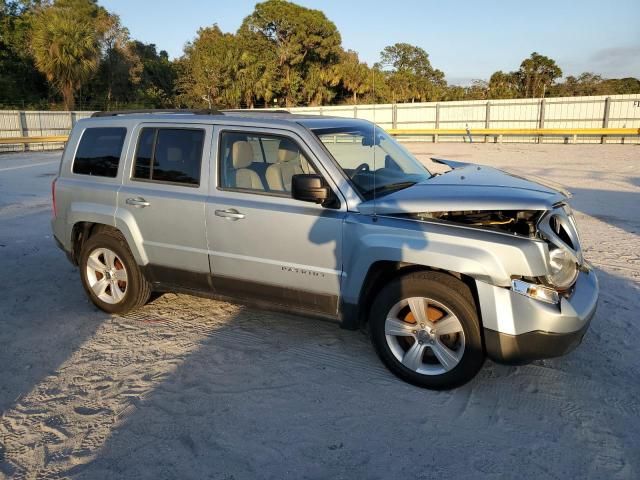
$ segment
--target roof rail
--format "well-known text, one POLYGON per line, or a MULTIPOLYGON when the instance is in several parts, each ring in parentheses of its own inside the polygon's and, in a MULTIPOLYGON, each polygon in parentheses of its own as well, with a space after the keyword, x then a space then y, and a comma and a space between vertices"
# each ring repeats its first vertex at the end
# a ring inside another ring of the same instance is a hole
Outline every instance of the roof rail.
POLYGON ((234 113, 234 114, 238 113, 255 114, 292 114, 290 111, 282 109, 269 110, 263 109, 225 109, 220 111, 224 114, 229 113, 234 113))
POLYGON ((130 110, 108 111, 101 111, 93 113, 91 117, 108 117, 121 115, 138 114, 181 114, 204 115, 220 115, 223 113, 215 109, 141 109, 137 110, 130 110))

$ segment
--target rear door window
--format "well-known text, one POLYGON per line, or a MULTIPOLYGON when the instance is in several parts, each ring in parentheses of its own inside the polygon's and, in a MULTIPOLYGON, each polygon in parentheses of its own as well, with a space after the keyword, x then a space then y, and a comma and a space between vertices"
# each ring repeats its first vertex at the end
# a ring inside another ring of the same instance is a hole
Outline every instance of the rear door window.
POLYGON ((136 154, 133 179, 180 184, 195 186, 200 185, 200 174, 203 151, 205 131, 201 129, 157 128, 143 128, 140 134, 136 154))
POLYGON ((127 129, 118 127, 106 127, 104 128, 87 128, 83 133, 75 157, 73 164, 73 173, 87 175, 115 178, 116 177, 127 129))

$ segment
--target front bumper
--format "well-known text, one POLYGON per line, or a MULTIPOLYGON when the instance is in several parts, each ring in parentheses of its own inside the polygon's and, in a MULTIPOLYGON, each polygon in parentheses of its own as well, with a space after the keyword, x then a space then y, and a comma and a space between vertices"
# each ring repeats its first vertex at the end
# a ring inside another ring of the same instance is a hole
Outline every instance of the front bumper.
POLYGON ((533 360, 561 356, 573 350, 581 341, 596 310, 599 288, 595 273, 588 269, 580 272, 571 295, 567 297, 562 297, 559 305, 545 303, 516 293, 509 289, 497 287, 481 282, 477 283, 484 330, 485 348, 489 357, 496 361, 504 363, 526 363, 533 360))

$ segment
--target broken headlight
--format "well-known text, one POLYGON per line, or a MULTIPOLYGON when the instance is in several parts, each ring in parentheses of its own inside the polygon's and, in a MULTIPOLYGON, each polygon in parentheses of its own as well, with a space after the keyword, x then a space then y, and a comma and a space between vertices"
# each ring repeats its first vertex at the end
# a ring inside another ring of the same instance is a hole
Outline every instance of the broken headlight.
POLYGON ((549 250, 549 273, 545 278, 548 284, 560 290, 566 290, 570 288, 576 280, 578 273, 578 266, 571 254, 565 249, 556 247, 549 250))
POLYGON ((549 248, 548 273, 544 278, 544 282, 560 291, 567 290, 572 286, 578 275, 579 266, 584 262, 575 220, 568 205, 561 205, 543 215, 538 224, 538 228, 541 235, 548 242, 549 248))

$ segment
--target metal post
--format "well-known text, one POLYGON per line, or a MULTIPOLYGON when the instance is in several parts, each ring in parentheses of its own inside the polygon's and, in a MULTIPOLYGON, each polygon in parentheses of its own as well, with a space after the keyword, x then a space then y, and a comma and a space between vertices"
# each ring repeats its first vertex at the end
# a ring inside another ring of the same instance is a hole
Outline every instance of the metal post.
MULTIPOLYGON (((610 113, 611 101, 611 97, 607 97, 605 100, 604 109, 602 128, 608 128, 609 119, 610 113)), ((601 138, 601 144, 605 144, 606 142, 606 136, 603 135, 601 138)))
MULTIPOLYGON (((435 123, 435 129, 438 130, 440 126, 440 104, 436 102, 435 123)), ((433 141, 434 143, 438 143, 438 134, 436 133, 433 137, 433 141)))
MULTIPOLYGON (((488 100, 486 104, 485 117, 485 129, 489 129, 490 121, 490 108, 491 104, 488 100)), ((484 137, 484 143, 488 143, 488 137, 486 134, 484 137)))
POLYGON ((394 103, 392 105, 392 127, 393 129, 397 129, 397 105, 398 104, 394 103))
MULTIPOLYGON (((546 99, 542 98, 540 101, 539 108, 539 117, 538 126, 539 130, 544 128, 545 121, 546 99)), ((543 137, 539 135, 537 139, 538 143, 543 143, 543 137)))
POLYGON ((353 118, 358 118, 357 115, 357 106, 354 106, 353 109, 353 118))
MULTIPOLYGON (((27 127, 26 115, 25 111, 22 111, 18 112, 19 119, 20 135, 22 137, 26 137, 28 132, 27 127)), ((28 145, 27 143, 23 144, 23 151, 26 151, 25 152, 29 150, 28 145)))

